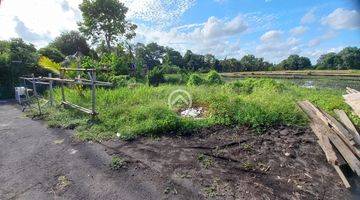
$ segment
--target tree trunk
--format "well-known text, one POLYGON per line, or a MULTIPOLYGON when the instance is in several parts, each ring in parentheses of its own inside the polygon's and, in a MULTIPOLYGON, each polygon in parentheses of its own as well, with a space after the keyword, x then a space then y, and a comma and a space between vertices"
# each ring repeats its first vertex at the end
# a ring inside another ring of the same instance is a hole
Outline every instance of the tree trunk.
POLYGON ((105 37, 107 48, 108 52, 111 52, 111 36, 110 36, 106 34, 105 37))

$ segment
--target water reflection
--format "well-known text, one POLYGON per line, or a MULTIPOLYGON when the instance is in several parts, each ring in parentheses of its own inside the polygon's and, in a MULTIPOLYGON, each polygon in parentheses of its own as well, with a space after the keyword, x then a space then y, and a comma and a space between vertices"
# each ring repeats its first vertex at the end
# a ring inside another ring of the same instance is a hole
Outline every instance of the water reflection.
MULTIPOLYGON (((333 89, 340 89, 345 90, 347 86, 355 89, 360 91, 360 79, 352 78, 354 79, 349 79, 338 77, 312 77, 310 78, 291 78, 293 79, 286 78, 288 79, 280 78, 272 78, 275 80, 282 82, 290 82, 305 88, 313 88, 320 89, 324 88, 333 89)), ((226 81, 231 81, 245 79, 243 78, 226 78, 225 77, 226 81)))

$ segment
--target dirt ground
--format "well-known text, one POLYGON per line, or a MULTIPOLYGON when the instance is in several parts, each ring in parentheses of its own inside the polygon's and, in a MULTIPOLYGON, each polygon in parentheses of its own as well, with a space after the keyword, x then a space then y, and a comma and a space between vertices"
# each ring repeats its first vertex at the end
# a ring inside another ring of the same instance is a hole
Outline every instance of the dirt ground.
POLYGON ((49 129, 44 122, 30 119, 24 116, 16 105, 6 103, 0 105, 0 199, 122 199, 126 200, 139 199, 251 199, 357 199, 356 187, 359 183, 353 183, 354 187, 352 192, 345 189, 334 169, 326 162, 324 154, 316 142, 314 134, 307 129, 288 127, 280 127, 269 129, 264 135, 258 135, 245 128, 235 128, 215 127, 203 130, 199 133, 192 136, 170 136, 155 138, 142 138, 132 141, 122 141, 118 140, 99 142, 85 142, 74 139, 72 130, 49 129), (126 159, 125 165, 117 171, 110 168, 112 158, 116 156, 126 159))
POLYGON ((333 168, 326 162, 324 154, 316 142, 314 134, 308 129, 289 127, 280 127, 269 129, 265 134, 259 135, 245 128, 236 128, 214 127, 202 131, 194 136, 182 137, 176 137, 144 138, 129 142, 118 141, 104 142, 103 145, 107 146, 107 152, 112 155, 116 154, 122 157, 127 158, 129 162, 128 167, 140 166, 151 169, 158 174, 158 180, 169 180, 168 193, 178 194, 176 193, 190 194, 199 199, 337 199, 356 199, 354 195, 344 188, 340 179, 333 168))

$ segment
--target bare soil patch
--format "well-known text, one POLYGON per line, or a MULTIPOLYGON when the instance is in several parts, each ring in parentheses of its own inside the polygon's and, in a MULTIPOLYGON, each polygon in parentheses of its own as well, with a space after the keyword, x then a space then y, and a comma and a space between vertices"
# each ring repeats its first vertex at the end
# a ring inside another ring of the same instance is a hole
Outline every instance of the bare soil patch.
POLYGON ((142 169, 147 168, 148 175, 160 183, 169 182, 164 189, 165 196, 171 195, 173 197, 179 194, 190 198, 211 199, 351 199, 352 195, 349 190, 345 189, 340 179, 333 168, 326 161, 325 156, 318 144, 313 133, 309 129, 292 127, 279 127, 268 129, 265 134, 259 135, 246 128, 227 128, 219 126, 202 130, 197 134, 190 136, 165 136, 158 138, 142 138, 132 141, 109 141, 102 143, 106 148, 107 152, 112 155, 118 155, 127 159, 129 167, 136 167, 135 173, 141 173, 142 169))

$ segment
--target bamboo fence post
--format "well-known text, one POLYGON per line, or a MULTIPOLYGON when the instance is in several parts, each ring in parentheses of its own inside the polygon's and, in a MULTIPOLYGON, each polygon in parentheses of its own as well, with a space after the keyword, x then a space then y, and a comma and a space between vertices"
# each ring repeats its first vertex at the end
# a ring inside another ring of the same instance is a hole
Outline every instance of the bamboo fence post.
POLYGON ((37 101, 38 108, 39 112, 39 115, 43 115, 42 114, 40 103, 38 96, 38 94, 36 88, 36 81, 33 73, 32 75, 32 82, 34 95, 37 101))
POLYGON ((38 93, 37 95, 36 84, 35 78, 33 73, 32 75, 32 83, 34 95, 37 97, 38 93))
MULTIPOLYGON (((49 83, 50 98, 50 106, 53 106, 53 99, 54 101, 53 92, 53 82, 51 79, 49 83)), ((52 74, 50 73, 48 74, 49 78, 52 78, 52 74)))
MULTIPOLYGON (((64 83, 65 82, 61 81, 61 88, 62 102, 65 102, 66 101, 65 96, 64 87, 64 83)), ((64 75, 65 71, 64 69, 60 69, 60 79, 64 79, 64 75)))
POLYGON ((96 90, 95 92, 96 88, 95 84, 96 78, 96 72, 97 71, 93 70, 91 72, 91 79, 92 95, 92 114, 95 115, 96 113, 96 90))

